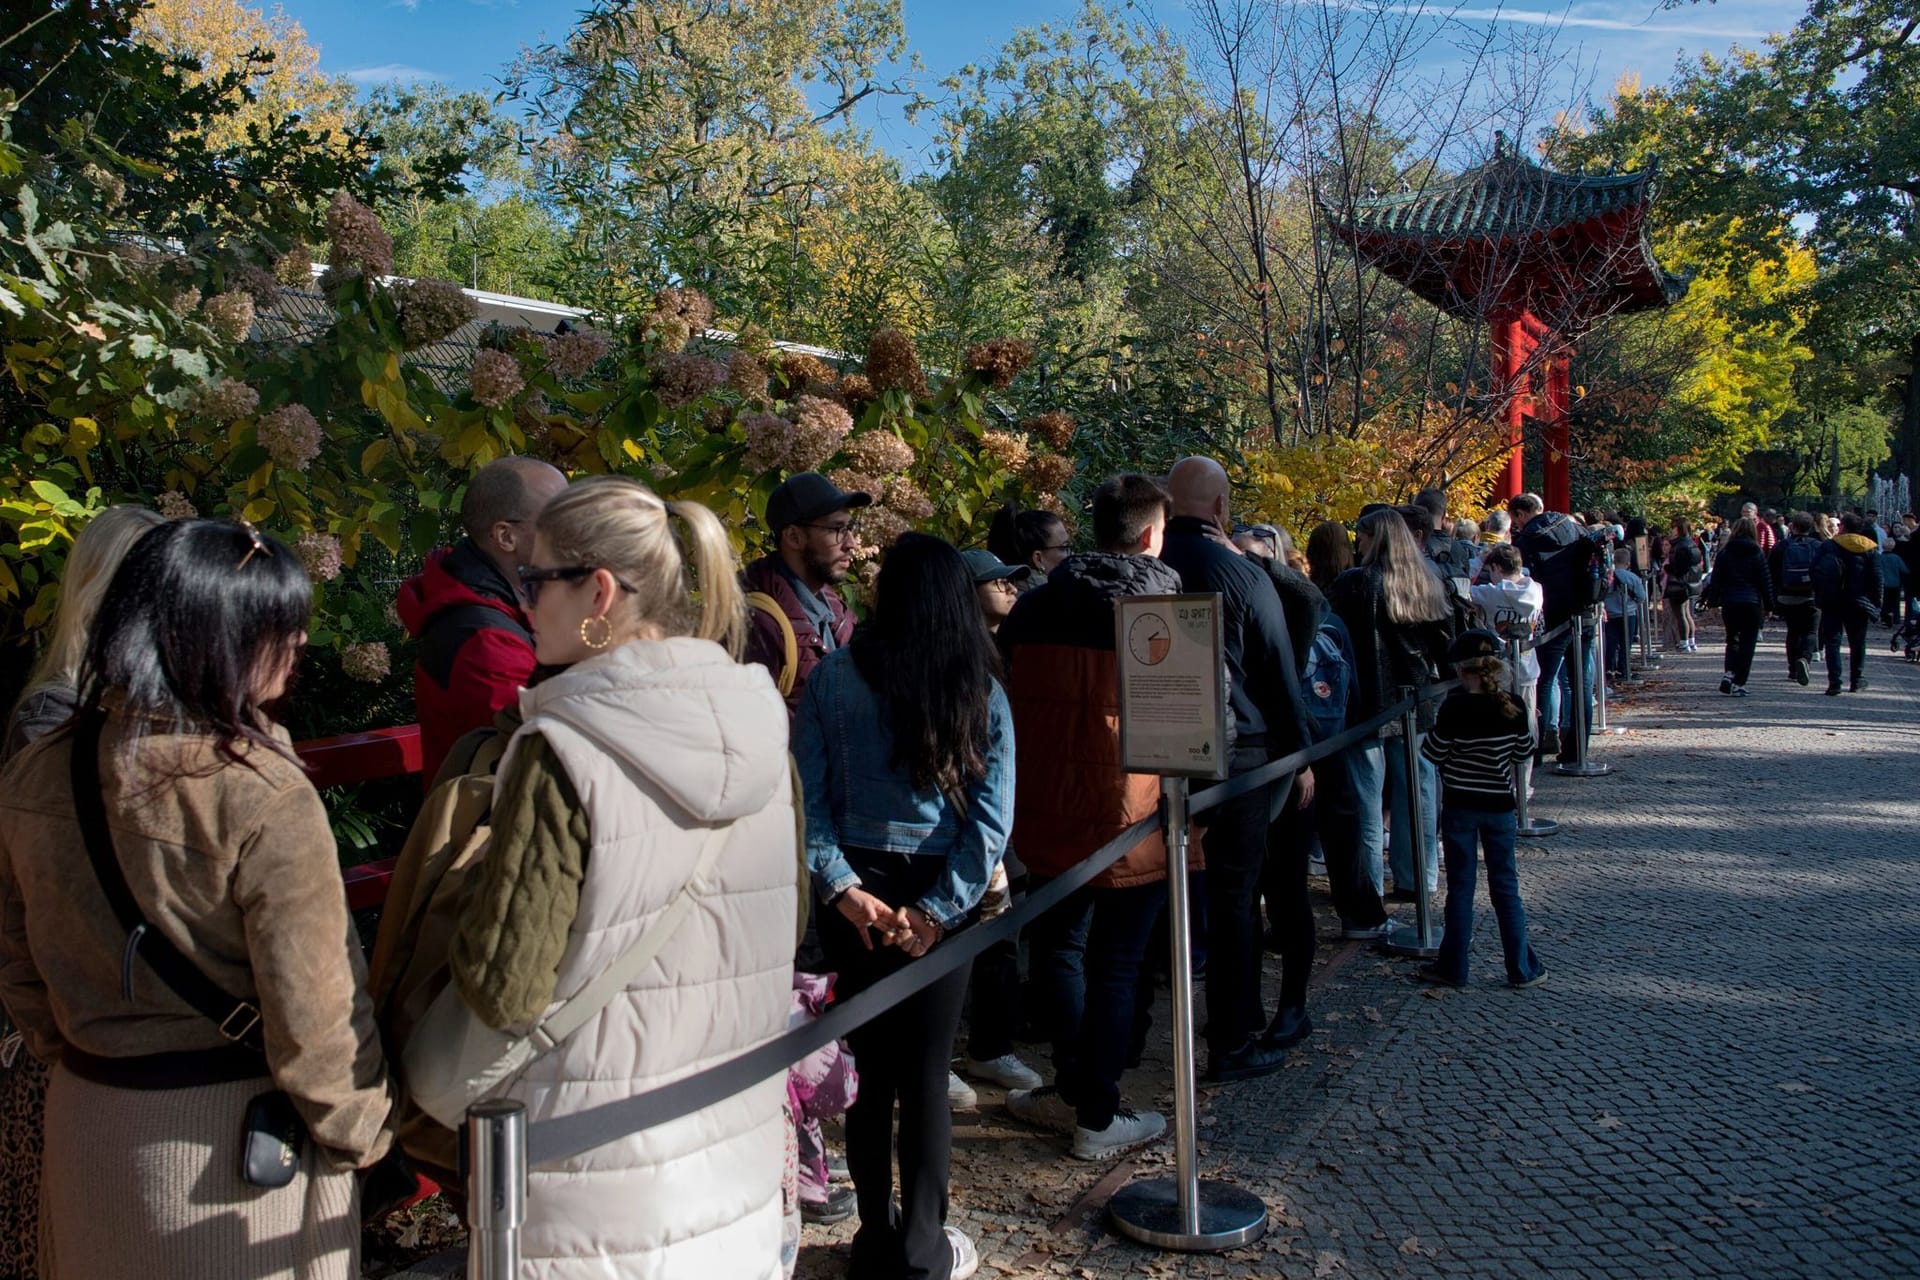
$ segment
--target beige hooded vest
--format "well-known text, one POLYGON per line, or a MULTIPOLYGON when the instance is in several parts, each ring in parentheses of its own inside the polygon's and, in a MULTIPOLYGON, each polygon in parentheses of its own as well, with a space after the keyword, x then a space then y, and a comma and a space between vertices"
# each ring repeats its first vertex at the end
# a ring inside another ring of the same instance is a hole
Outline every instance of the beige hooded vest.
MULTIPOLYGON (((796 913, 794 800, 788 767, 786 707, 763 666, 735 664, 715 643, 681 638, 630 644, 581 663, 520 696, 525 721, 498 773, 507 778, 514 750, 532 733, 547 740, 589 816, 590 844, 579 905, 558 971, 555 1004, 575 994, 629 946, 685 883, 710 824, 733 824, 699 903, 644 973, 594 1020, 535 1063, 508 1094, 526 1103, 530 1125, 631 1096, 721 1063, 787 1028, 796 913)), ((780 1273, 784 1077, 776 1076, 724 1102, 532 1173, 521 1276, 543 1280, 775 1280, 780 1273)))

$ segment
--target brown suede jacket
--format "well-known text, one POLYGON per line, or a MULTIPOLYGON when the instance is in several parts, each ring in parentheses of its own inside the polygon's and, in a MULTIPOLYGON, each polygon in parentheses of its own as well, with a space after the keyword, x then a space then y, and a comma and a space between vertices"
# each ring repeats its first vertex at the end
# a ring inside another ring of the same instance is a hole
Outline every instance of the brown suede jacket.
MULTIPOLYGON (((223 990, 259 1004, 273 1082, 291 1096, 317 1144, 342 1162, 364 1167, 385 1153, 395 1090, 384 1062, 326 814, 314 788, 296 764, 267 750, 250 749, 243 765, 222 760, 208 736, 155 732, 131 740, 118 713, 103 733, 101 769, 108 823, 125 879, 149 921, 223 990)), ((79 828, 69 774, 73 731, 62 727, 18 755, 0 775, 0 997, 36 1056, 53 1063, 67 1046, 108 1058, 221 1048, 226 1042, 210 1020, 184 1003, 142 963, 135 970, 133 1000, 123 998, 121 964, 126 939, 95 877, 79 828)))

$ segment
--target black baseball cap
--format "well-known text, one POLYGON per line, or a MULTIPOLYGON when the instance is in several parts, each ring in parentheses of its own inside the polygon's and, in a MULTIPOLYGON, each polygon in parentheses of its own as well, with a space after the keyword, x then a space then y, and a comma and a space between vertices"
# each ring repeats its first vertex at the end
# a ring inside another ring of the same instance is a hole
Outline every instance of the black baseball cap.
POLYGON ((857 491, 843 491, 824 476, 814 472, 803 472, 792 475, 775 489, 769 497, 766 510, 767 525, 776 535, 792 524, 815 520, 839 511, 870 506, 874 502, 873 494, 857 491))
POLYGON ((1010 566, 1003 562, 988 549, 972 549, 961 553, 976 586, 995 581, 1009 580, 1018 584, 1032 575, 1032 568, 1026 565, 1010 566))
POLYGON ((1503 646, 1500 637, 1492 631, 1483 629, 1471 629, 1461 633, 1451 644, 1446 656, 1447 662, 1451 664, 1464 662, 1479 658, 1501 656, 1503 646))

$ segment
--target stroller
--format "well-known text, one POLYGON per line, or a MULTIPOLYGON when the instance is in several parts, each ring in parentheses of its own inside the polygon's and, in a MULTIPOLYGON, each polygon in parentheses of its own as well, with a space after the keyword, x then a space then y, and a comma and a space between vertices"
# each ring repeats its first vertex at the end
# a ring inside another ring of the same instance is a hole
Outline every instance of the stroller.
POLYGON ((1891 646, 1894 651, 1904 651, 1905 661, 1911 664, 1920 665, 1920 614, 1909 615, 1897 629, 1892 638, 1891 646))

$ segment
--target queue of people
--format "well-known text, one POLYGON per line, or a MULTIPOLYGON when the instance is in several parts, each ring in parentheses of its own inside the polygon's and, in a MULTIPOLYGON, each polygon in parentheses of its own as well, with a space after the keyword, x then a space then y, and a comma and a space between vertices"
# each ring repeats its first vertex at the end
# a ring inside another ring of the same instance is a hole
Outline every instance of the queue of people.
MULTIPOLYGON (((1058 516, 1013 510, 994 522, 999 555, 909 533, 884 550, 863 621, 843 593, 869 496, 804 472, 770 495, 768 555, 741 570, 713 513, 614 476, 573 481, 519 458, 490 463, 466 490, 461 538, 401 589, 432 780, 489 799, 433 864, 445 953, 422 1020, 445 1038, 388 1045, 343 898, 327 815, 277 718, 304 647, 312 587, 289 548, 242 522, 110 511, 81 535, 49 652, 13 718, 0 811, 0 998, 42 1072, 7 1073, 41 1117, 47 1156, 9 1188, 15 1270, 47 1277, 357 1277, 360 1217, 387 1208, 419 1118, 486 1095, 520 1099, 535 1123, 638 1094, 764 1044, 831 992, 843 1000, 915 965, 1018 895, 1062 874, 1157 807, 1155 781, 1120 770, 1113 608, 1126 595, 1213 592, 1222 599, 1235 776, 1245 776, 1459 673, 1463 690, 1421 703, 1408 744, 1396 723, 1313 766, 1248 789, 1195 821, 1192 868, 1205 980, 1205 1079, 1224 1084, 1271 1075, 1313 1030, 1306 993, 1317 940, 1307 892, 1309 858, 1322 855, 1344 938, 1377 938, 1393 926, 1385 902, 1435 894, 1444 860, 1454 936, 1427 980, 1464 984, 1477 861, 1485 859, 1513 987, 1536 986, 1546 969, 1527 937, 1512 858, 1513 795, 1561 710, 1551 699, 1565 656, 1509 672, 1497 654, 1570 608, 1564 518, 1520 498, 1482 533, 1449 521, 1444 493, 1313 529, 1303 552, 1275 525, 1235 525, 1228 473, 1213 459, 1186 458, 1165 477, 1117 475, 1091 496, 1092 550, 1076 553, 1058 516), (1267 948, 1282 958, 1278 990, 1263 989, 1267 948)), ((1026 929, 1027 982, 1015 952, 945 974, 850 1035, 843 1166, 790 1081, 769 1080, 676 1121, 533 1170, 523 1244, 526 1275, 790 1275, 798 1218, 859 1214, 850 1272, 863 1280, 964 1280, 980 1265, 977 1246, 948 1222, 954 1051, 967 1018, 966 1071, 1007 1089, 1013 1115, 1063 1134, 1073 1157, 1103 1160, 1161 1137, 1165 1117, 1129 1106, 1124 1085, 1145 1036, 1167 896, 1166 843, 1154 836, 1026 929), (984 1026, 1024 989, 1051 1041, 1050 1080, 1019 1061, 1009 1029, 984 1026)))

